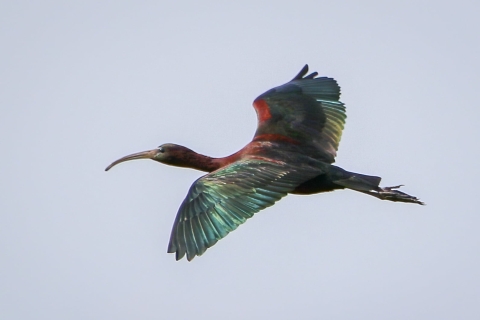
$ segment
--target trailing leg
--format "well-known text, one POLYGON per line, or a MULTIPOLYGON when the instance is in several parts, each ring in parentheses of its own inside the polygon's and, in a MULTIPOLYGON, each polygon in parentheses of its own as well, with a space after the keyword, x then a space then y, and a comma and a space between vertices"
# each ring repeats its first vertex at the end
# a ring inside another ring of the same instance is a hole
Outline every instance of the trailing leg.
POLYGON ((416 203, 423 205, 425 204, 416 197, 409 195, 396 189, 400 188, 402 185, 390 187, 380 187, 379 184, 381 179, 380 177, 370 176, 349 172, 337 167, 334 170, 344 176, 340 179, 332 181, 336 184, 356 191, 358 191, 373 196, 382 200, 386 200, 398 202, 416 203))
POLYGON ((387 187, 383 188, 379 187, 375 190, 366 191, 358 190, 357 191, 376 197, 382 200, 386 200, 398 202, 416 203, 421 205, 425 204, 416 197, 411 196, 403 192, 396 190, 403 185, 397 185, 399 186, 387 187))

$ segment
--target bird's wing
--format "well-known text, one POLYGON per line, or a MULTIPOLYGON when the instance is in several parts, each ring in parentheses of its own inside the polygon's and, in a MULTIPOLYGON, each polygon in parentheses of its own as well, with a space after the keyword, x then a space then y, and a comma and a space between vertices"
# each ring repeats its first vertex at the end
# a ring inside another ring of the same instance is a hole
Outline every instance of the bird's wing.
POLYGON ((189 261, 196 256, 200 256, 210 247, 259 211, 272 205, 301 183, 318 174, 315 170, 309 169, 296 168, 280 161, 273 161, 261 158, 241 160, 206 175, 194 182, 180 207, 175 220, 168 247, 168 253, 176 253, 176 260, 181 259, 186 254, 189 261))
POLYGON ((340 93, 340 88, 334 79, 325 77, 316 78, 316 72, 306 76, 308 69, 308 64, 291 81, 281 86, 272 89, 259 96, 253 103, 258 119, 258 125, 254 140, 279 140, 299 145, 304 152, 310 156, 329 163, 333 163, 345 123, 346 116, 344 104, 339 101, 340 93))

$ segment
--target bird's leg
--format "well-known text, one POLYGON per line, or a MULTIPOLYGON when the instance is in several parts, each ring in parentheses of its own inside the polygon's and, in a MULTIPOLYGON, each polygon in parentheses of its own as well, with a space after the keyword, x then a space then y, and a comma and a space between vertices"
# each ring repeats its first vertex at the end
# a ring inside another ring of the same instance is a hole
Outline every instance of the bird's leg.
POLYGON ((399 186, 387 187, 377 187, 376 189, 368 191, 364 191, 356 190, 367 194, 378 198, 382 200, 386 200, 398 202, 416 203, 421 205, 425 204, 416 197, 411 196, 403 192, 396 190, 403 185, 397 185, 399 186))

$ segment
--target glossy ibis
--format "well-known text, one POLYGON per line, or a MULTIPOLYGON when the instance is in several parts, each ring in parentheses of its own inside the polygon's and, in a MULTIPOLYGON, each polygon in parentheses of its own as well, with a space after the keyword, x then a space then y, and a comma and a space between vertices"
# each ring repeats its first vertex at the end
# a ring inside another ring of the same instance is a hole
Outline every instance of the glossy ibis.
POLYGON ((257 113, 258 125, 252 141, 236 153, 223 158, 214 158, 199 154, 183 146, 167 143, 155 149, 126 156, 112 163, 106 170, 122 162, 137 159, 150 159, 169 165, 197 169, 208 173, 194 182, 179 209, 174 223, 168 247, 168 253, 176 253, 177 261, 186 255, 189 261, 203 253, 221 239, 259 211, 270 206, 288 194, 311 194, 347 188, 385 200, 423 204, 419 199, 397 190, 400 186, 380 188, 380 177, 354 173, 333 165, 345 122, 346 117, 344 104, 339 101, 340 89, 335 79, 324 77, 317 77, 318 73, 314 72, 308 75, 308 64, 289 82, 267 91, 254 100, 253 105, 257 113))

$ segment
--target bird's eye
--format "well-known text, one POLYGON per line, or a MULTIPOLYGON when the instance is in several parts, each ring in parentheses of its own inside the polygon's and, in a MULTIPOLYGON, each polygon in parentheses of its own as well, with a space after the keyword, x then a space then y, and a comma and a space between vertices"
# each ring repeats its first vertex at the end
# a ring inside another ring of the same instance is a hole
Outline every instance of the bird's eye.
POLYGON ((160 146, 157 148, 159 152, 163 153, 165 151, 163 147, 161 146, 160 146))

